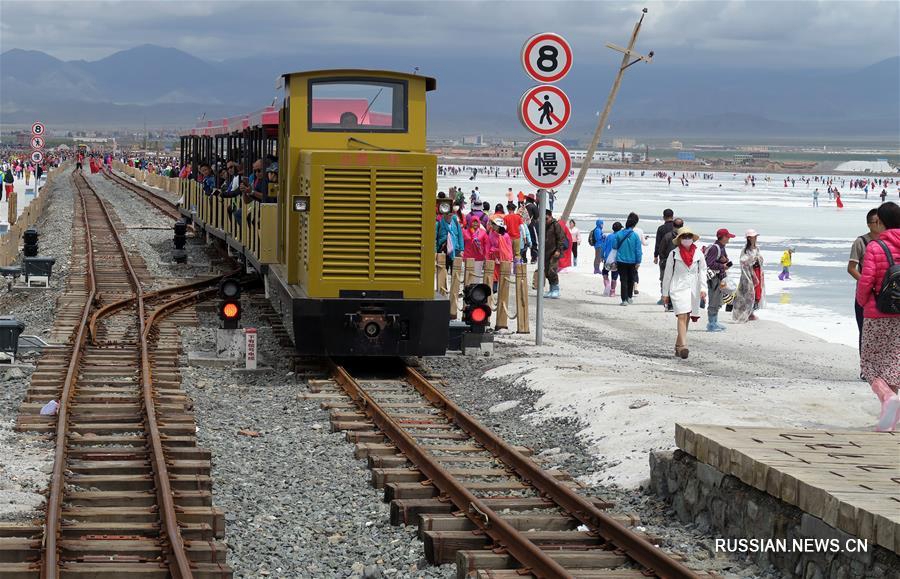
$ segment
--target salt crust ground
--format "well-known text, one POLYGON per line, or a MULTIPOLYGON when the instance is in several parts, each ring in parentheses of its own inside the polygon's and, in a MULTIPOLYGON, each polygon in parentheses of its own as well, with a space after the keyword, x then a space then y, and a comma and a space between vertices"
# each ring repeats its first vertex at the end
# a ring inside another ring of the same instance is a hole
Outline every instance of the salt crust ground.
MULTIPOLYGON (((507 382, 522 392, 533 391, 539 395, 528 418, 536 426, 551 418, 573 418, 581 426, 577 433, 595 458, 615 465, 582 477, 585 482, 635 486, 648 477, 648 452, 673 447, 675 422, 841 429, 872 429, 877 413, 877 403, 867 384, 859 380, 858 354, 853 347, 830 343, 768 320, 763 309, 757 322, 736 325, 723 310, 720 318, 729 330, 713 334, 705 332, 705 317, 689 330, 690 359, 674 358, 675 319, 658 305, 658 269, 642 267, 643 291, 632 306, 620 307, 618 298, 605 298, 600 293, 601 276, 567 271, 561 276, 562 299, 545 301, 544 346, 534 346, 534 335, 498 334, 498 357, 482 378, 507 382)), ((531 297, 532 331, 534 324, 534 293, 531 297)))

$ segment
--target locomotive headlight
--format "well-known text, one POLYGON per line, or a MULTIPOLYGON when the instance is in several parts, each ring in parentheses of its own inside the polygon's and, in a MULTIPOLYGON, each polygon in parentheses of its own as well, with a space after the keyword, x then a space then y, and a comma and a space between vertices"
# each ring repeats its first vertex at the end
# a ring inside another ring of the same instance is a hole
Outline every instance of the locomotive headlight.
POLYGON ((293 202, 293 208, 295 212, 307 212, 309 209, 309 196, 295 196, 292 198, 293 202))

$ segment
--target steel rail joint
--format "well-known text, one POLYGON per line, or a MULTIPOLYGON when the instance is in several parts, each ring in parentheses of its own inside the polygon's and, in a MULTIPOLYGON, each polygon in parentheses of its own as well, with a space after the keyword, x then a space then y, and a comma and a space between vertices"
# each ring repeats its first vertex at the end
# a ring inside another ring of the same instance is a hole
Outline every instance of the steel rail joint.
POLYGON ((634 533, 567 486, 559 482, 536 464, 501 439, 458 406, 416 370, 407 366, 407 377, 415 388, 429 401, 441 403, 449 418, 471 436, 529 482, 543 495, 550 498, 586 525, 596 530, 602 538, 622 549, 632 558, 658 576, 668 579, 695 579, 699 577, 695 572, 668 556, 657 547, 642 537, 634 533))
POLYGON ((410 435, 391 418, 369 394, 365 392, 344 368, 329 360, 335 380, 354 401, 365 400, 364 411, 373 421, 422 472, 443 493, 475 524, 496 543, 504 545, 511 555, 537 577, 552 579, 573 577, 568 571, 499 516, 442 467, 430 454, 420 447, 410 435))

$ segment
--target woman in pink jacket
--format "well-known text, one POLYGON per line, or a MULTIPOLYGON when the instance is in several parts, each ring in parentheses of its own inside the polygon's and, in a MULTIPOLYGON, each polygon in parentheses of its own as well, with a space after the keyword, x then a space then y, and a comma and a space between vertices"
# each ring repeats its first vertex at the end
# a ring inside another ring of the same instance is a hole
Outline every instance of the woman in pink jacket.
POLYGON ((900 386, 900 314, 885 313, 878 308, 876 301, 889 266, 889 259, 881 242, 886 246, 895 264, 900 264, 900 206, 889 201, 878 208, 877 216, 884 230, 877 241, 870 242, 867 247, 857 287, 856 301, 863 307, 863 321, 861 360, 861 374, 869 383, 882 405, 876 431, 894 431, 900 416, 900 398, 897 393, 900 386))
POLYGON ((487 248, 487 233, 483 227, 480 219, 472 219, 468 227, 463 229, 464 245, 463 259, 473 259, 477 262, 484 262, 487 248))

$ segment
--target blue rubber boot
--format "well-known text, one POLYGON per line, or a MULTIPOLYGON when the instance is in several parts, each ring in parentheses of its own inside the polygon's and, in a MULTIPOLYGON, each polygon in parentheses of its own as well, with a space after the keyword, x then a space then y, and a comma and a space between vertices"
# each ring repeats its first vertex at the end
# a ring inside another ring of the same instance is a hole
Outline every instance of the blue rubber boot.
POLYGON ((720 332, 725 330, 725 327, 720 325, 717 320, 719 314, 708 314, 707 332, 720 332))

